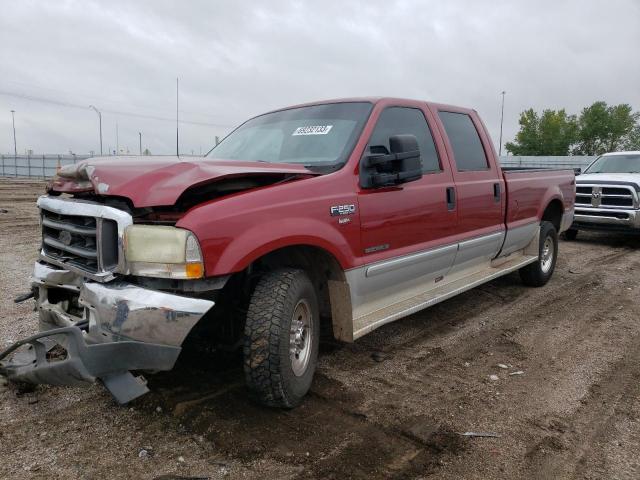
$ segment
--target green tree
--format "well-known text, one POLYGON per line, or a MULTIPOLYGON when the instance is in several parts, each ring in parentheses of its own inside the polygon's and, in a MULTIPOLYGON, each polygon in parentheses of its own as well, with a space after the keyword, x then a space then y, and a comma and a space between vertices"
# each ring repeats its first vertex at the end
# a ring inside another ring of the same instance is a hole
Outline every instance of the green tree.
POLYGON ((506 150, 513 155, 568 155, 571 147, 575 141, 577 129, 577 123, 575 115, 568 115, 564 109, 556 110, 545 109, 540 117, 532 108, 522 112, 519 120, 520 128, 514 142, 507 142, 506 150))
POLYGON ((627 137, 623 146, 623 150, 634 150, 636 151, 640 150, 640 124, 637 124, 632 130, 627 137))
POLYGON ((634 113, 630 105, 624 104, 609 106, 603 101, 599 101, 583 109, 578 120, 578 131, 575 148, 573 150, 573 154, 590 155, 597 155, 618 150, 638 148, 640 144, 640 135, 637 122, 640 118, 640 113, 634 113))

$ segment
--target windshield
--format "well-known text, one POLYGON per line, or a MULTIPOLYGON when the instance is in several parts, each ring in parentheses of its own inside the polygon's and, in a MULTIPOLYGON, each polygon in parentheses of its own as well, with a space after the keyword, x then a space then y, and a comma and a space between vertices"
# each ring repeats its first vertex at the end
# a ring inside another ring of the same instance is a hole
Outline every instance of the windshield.
POLYGON ((319 105, 289 109, 266 114, 249 120, 234 131, 208 153, 207 157, 219 159, 301 164, 310 168, 317 167, 337 168, 343 165, 354 147, 372 108, 372 104, 367 102, 350 102, 319 105))
POLYGON ((608 155, 602 156, 597 159, 586 169, 584 173, 640 173, 640 155, 636 154, 629 154, 627 155, 608 155))

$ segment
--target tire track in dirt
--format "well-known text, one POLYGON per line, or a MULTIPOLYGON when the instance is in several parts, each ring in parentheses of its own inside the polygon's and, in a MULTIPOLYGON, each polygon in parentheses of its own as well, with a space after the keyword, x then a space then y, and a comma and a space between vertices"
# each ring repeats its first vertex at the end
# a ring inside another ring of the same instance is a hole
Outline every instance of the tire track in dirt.
POLYGON ((570 417, 547 417, 542 427, 547 434, 527 452, 527 458, 531 465, 528 471, 534 474, 536 478, 600 478, 604 473, 604 457, 601 453, 602 444, 617 434, 613 427, 620 417, 630 413, 633 405, 640 396, 640 343, 636 339, 625 351, 621 358, 602 375, 602 382, 592 385, 588 395, 582 400, 580 408, 570 417))

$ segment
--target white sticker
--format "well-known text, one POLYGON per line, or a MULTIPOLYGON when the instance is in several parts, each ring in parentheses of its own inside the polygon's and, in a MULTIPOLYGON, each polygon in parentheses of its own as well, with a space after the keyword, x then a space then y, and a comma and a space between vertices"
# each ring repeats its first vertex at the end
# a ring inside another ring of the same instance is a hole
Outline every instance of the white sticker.
POLYGON ((333 126, 334 125, 317 125, 313 126, 309 126, 299 127, 292 133, 292 136, 305 135, 325 135, 329 133, 333 126))

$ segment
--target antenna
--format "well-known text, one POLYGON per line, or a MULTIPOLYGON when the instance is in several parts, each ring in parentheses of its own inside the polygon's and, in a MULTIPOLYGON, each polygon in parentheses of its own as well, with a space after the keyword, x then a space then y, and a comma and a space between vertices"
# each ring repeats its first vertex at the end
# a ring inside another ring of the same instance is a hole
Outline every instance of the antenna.
POLYGON ((179 155, 179 102, 179 98, 178 94, 179 90, 179 80, 177 76, 176 81, 176 153, 178 157, 179 155))

